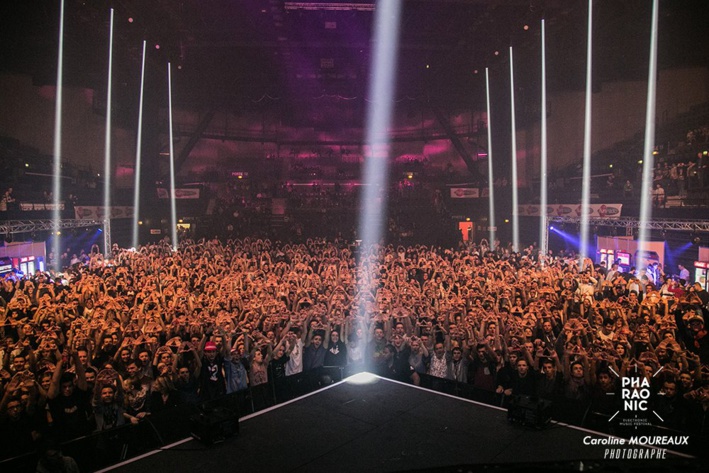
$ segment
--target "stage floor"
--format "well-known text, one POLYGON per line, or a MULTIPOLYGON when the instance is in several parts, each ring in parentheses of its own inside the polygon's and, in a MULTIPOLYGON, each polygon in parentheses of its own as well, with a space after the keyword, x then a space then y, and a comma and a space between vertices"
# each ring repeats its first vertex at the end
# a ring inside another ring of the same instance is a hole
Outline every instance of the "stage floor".
MULTIPOLYGON (((285 471, 362 472, 436 469, 458 465, 506 465, 548 462, 574 462, 582 460, 589 465, 603 461, 608 446, 584 445, 584 437, 607 438, 605 434, 554 423, 539 431, 508 423, 506 410, 375 377, 373 383, 356 385, 351 378, 308 395, 240 419, 240 433, 219 444, 208 447, 191 438, 122 463, 103 471, 127 472, 238 471, 281 472, 285 471)), ((667 457, 691 462, 691 457, 668 453, 667 457)))

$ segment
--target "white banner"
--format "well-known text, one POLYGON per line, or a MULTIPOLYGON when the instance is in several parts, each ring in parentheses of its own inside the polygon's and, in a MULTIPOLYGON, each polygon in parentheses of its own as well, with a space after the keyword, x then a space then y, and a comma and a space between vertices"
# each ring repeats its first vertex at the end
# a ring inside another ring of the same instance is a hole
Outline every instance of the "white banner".
MULTIPOLYGON (((621 216, 622 204, 590 204, 584 213, 582 210, 582 205, 578 204, 554 204, 547 206, 547 215, 551 217, 581 217, 612 218, 621 216)), ((540 216, 541 212, 540 205, 520 205, 518 208, 518 216, 540 216)))
POLYGON ((21 202, 19 205, 20 210, 25 211, 38 211, 53 210, 57 209, 62 210, 65 208, 64 203, 57 204, 47 203, 33 203, 21 202))
MULTIPOLYGON (((196 188, 175 188, 175 199, 200 199, 200 189, 196 188)), ((170 199, 169 190, 165 188, 157 188, 158 198, 163 199, 170 199)))
POLYGON ((478 188, 463 188, 457 187, 459 188, 450 188, 450 198, 458 198, 462 199, 467 198, 480 198, 480 193, 478 188))
MULTIPOLYGON (((105 216, 105 207, 101 206, 75 206, 75 218, 78 219, 99 220, 103 220, 105 216)), ((110 218, 129 218, 133 216, 134 207, 130 206, 115 206, 110 208, 110 218)))

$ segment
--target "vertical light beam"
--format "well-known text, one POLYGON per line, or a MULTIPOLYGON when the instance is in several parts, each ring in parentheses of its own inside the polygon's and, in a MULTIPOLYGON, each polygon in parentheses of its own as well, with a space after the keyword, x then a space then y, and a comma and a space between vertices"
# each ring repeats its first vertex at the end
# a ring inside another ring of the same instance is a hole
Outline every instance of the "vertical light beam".
POLYGON ((370 103, 367 111, 366 140, 371 155, 365 158, 364 180, 365 184, 360 203, 359 230, 364 245, 376 244, 382 235, 386 217, 386 200, 387 194, 389 141, 387 135, 390 123, 395 89, 394 81, 397 61, 399 19, 401 0, 387 0, 377 2, 374 39, 375 47, 373 73, 369 86, 370 103))
POLYGON ((112 122, 112 68, 113 34, 114 11, 111 7, 110 12, 109 35, 108 79, 107 84, 106 118, 105 131, 104 177, 104 184, 103 188, 104 194, 104 229, 103 233, 104 241, 104 254, 108 257, 111 252, 111 184, 111 144, 112 122))
POLYGON ((517 252, 520 248, 519 233, 518 190, 517 186, 518 182, 517 170, 516 129, 515 106, 515 93, 513 59, 513 48, 509 47, 510 59, 510 83, 511 105, 511 144, 512 176, 511 180, 512 194, 513 230, 513 251, 517 252))
MULTIPOLYGON (((642 177, 639 238, 639 250, 646 251, 646 244, 649 240, 650 236, 648 225, 652 217, 652 188, 654 164, 653 152, 655 136, 656 81, 657 71, 657 46, 658 24, 658 0, 654 0, 653 3, 648 80, 648 86, 646 110, 646 130, 644 144, 643 171, 642 177)), ((647 263, 646 258, 642 257, 636 263, 638 270, 638 275, 644 274, 647 263)))
POLYGON ((61 221, 61 214, 60 205, 62 201, 61 194, 61 134, 62 128, 61 124, 62 110, 63 72, 63 47, 64 25, 64 0, 61 0, 60 5, 59 41, 58 52, 56 93, 55 102, 54 144, 53 145, 53 185, 54 205, 52 213, 52 227, 54 231, 52 245, 52 251, 54 254, 54 271, 61 271, 61 247, 59 229, 61 221))
MULTIPOLYGON (((377 2, 375 17, 374 44, 375 48, 368 94, 370 99, 368 107, 365 137, 370 153, 364 159, 364 184, 360 200, 358 232, 362 241, 362 251, 359 263, 361 270, 367 273, 373 272, 378 264, 371 265, 366 255, 372 245, 377 244, 382 237, 386 222, 386 208, 388 196, 388 174, 389 142, 388 135, 395 93, 395 76, 397 61, 399 21, 402 0, 385 0, 377 2)), ((359 283, 359 294, 365 294, 372 290, 372 281, 377 281, 368 273, 359 283)), ((371 314, 367 313, 366 305, 361 300, 359 310, 368 322, 371 314)))
POLYGON ((178 247, 177 234, 176 201, 175 178, 174 148, 173 139, 173 119, 172 96, 171 65, 168 61, 168 84, 169 120, 169 142, 170 164, 170 192, 171 214, 170 225, 171 223, 171 233, 173 250, 176 251, 178 247))
POLYGON ((588 211, 590 204, 590 193, 591 153, 591 128, 592 106, 592 10, 593 0, 588 0, 587 60, 584 126, 583 165, 581 210, 580 215, 580 228, 579 269, 583 268, 583 260, 588 257, 589 228, 588 211))
POLYGON ((541 56, 542 60, 541 69, 541 139, 540 162, 540 231, 539 238, 540 260, 543 264, 543 258, 548 252, 547 208, 547 120, 546 97, 546 68, 545 45, 545 20, 541 19, 541 56))
POLYGON ((488 176, 489 198, 489 241, 490 249, 494 250, 496 226, 495 217, 494 183, 493 166, 493 153, 491 128, 492 124, 489 76, 489 68, 486 68, 486 94, 487 116, 487 134, 488 156, 488 176))
POLYGON ((142 154, 142 127, 143 115, 144 93, 145 66, 146 56, 146 42, 144 39, 143 46, 141 72, 140 93, 138 119, 137 139, 136 150, 136 159, 134 179, 134 205, 133 222, 132 247, 137 249, 139 244, 139 227, 140 203, 141 166, 142 154))

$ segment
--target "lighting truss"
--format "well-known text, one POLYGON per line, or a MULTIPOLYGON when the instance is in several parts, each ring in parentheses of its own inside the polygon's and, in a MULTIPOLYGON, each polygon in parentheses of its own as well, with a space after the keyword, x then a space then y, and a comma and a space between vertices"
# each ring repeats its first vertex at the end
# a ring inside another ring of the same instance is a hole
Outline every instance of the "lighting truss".
POLYGON ((291 2, 287 1, 285 4, 285 10, 307 10, 314 11, 318 10, 327 11, 350 11, 354 10, 359 11, 375 11, 375 3, 361 3, 349 2, 345 3, 325 2, 291 2))
POLYGON ((0 234, 8 234, 29 233, 37 231, 55 231, 67 229, 91 227, 94 226, 104 226, 102 221, 86 219, 67 219, 58 221, 50 220, 11 220, 0 222, 0 234))
MULTIPOLYGON (((647 222, 646 228, 650 230, 677 231, 709 232, 709 220, 683 220, 661 219, 654 219, 647 222)), ((633 228, 631 229, 640 228, 641 224, 638 218, 621 217, 619 218, 607 218, 593 217, 587 219, 590 225, 610 227, 633 228)), ((582 219, 580 217, 558 216, 549 216, 547 219, 547 227, 552 223, 561 223, 580 224, 582 219)))

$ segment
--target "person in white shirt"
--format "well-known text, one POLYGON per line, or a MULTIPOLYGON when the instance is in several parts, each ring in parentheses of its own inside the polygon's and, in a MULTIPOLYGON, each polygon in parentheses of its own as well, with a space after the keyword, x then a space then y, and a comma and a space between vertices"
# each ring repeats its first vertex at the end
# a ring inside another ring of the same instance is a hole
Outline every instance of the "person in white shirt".
POLYGON ((682 264, 678 264, 679 274, 679 279, 685 281, 685 284, 690 282, 690 273, 688 269, 683 265, 682 264))
POLYGON ((286 376, 291 376, 302 372, 303 368, 303 356, 305 331, 299 336, 297 327, 289 331, 286 335, 287 351, 290 351, 290 358, 285 366, 285 370, 286 376))
POLYGON ((585 271, 577 280, 578 284, 578 288, 576 292, 580 297, 587 296, 587 295, 593 297, 595 292, 595 287, 598 281, 587 273, 585 271))
POLYGON ((620 273, 618 269, 619 267, 618 263, 613 263, 606 277, 606 280, 611 282, 611 283, 617 278, 620 273))

